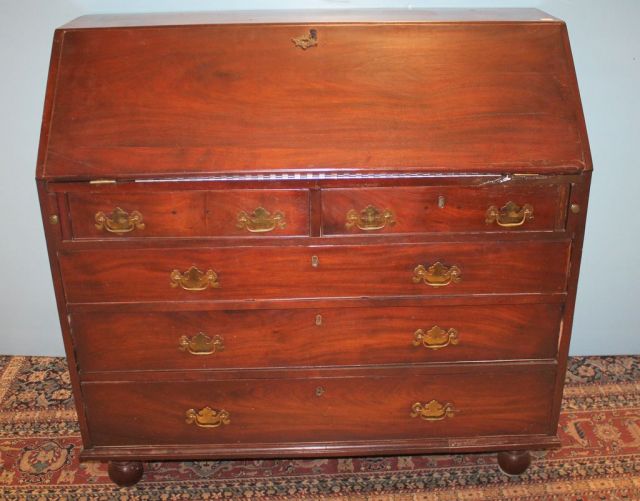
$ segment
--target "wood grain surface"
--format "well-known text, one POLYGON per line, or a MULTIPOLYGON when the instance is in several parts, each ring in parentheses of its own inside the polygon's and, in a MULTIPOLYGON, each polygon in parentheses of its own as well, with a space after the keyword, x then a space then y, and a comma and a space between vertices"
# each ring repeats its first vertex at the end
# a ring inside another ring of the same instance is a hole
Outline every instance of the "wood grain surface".
POLYGON ((37 164, 38 189, 60 321, 85 450, 82 458, 119 460, 395 454, 466 451, 514 451, 559 445, 556 432, 573 317, 590 182, 591 158, 565 24, 538 10, 422 10, 265 13, 175 14, 83 17, 55 32, 37 164), (96 228, 96 213, 117 209, 141 212, 145 226, 120 235, 96 228), (508 203, 533 206, 534 218, 508 229, 485 221, 487 208, 508 203), (220 287, 194 292, 171 286, 171 273, 193 267, 216 273, 220 287), (346 214, 371 206, 392 212, 394 224, 371 232, 346 226, 346 214), (436 263, 459 267, 461 281, 440 288, 414 281, 415 268, 436 263), (282 213, 287 223, 261 235, 238 226, 238 215, 259 209, 282 213), (229 411, 230 424, 206 429, 185 422, 185 411, 207 406, 229 411), (454 415, 430 422, 411 416, 411 405, 433 399, 453 405, 454 415), (456 342, 435 350, 415 343, 417 329, 457 329, 456 342), (182 336, 219 336, 224 348, 205 356, 178 349, 182 336), (316 44, 303 50, 300 40, 314 33, 316 44))
POLYGON ((89 421, 92 441, 95 445, 183 444, 326 441, 434 437, 440 436, 461 437, 509 434, 543 434, 549 431, 552 393, 555 371, 546 366, 532 365, 454 371, 425 376, 412 369, 398 370, 393 375, 380 371, 360 376, 262 379, 242 379, 219 381, 205 381, 82 383, 89 421), (184 421, 187 409, 199 409, 205 407, 229 411, 231 424, 215 428, 202 428, 184 421), (428 421, 411 417, 412 405, 417 402, 426 403, 433 399, 452 404, 457 411, 454 416, 440 421, 428 421))
POLYGON ((567 186, 554 184, 535 186, 442 187, 422 188, 361 188, 329 189, 321 191, 323 215, 322 231, 325 235, 447 232, 546 231, 560 230, 564 227, 566 205, 564 201, 567 186), (513 202, 521 207, 526 204, 533 206, 533 218, 526 220, 522 226, 504 228, 495 223, 486 223, 486 214, 489 207, 503 208, 507 202, 513 202), (393 215, 393 223, 379 230, 367 231, 354 226, 348 227, 346 217, 351 209, 359 213, 368 206, 373 206, 381 212, 388 209, 393 215))
POLYGON ((80 372, 99 371, 168 370, 395 364, 485 360, 534 359, 554 359, 557 351, 558 326, 563 306, 556 304, 501 305, 480 306, 390 307, 235 311, 153 312, 119 313, 117 308, 99 312, 79 312, 72 315, 71 322, 80 372), (414 345, 418 328, 427 331, 437 325, 446 330, 453 328, 457 331, 457 343, 437 349, 414 345), (194 355, 178 348, 181 336, 193 337, 200 332, 211 338, 222 337, 224 349, 208 355, 194 355))
POLYGON ((564 44, 566 34, 561 23, 473 23, 463 24, 334 24, 316 27, 312 24, 224 25, 70 30, 64 31, 46 154, 39 174, 43 177, 77 179, 112 177, 121 179, 204 175, 219 172, 335 170, 473 172, 578 172, 589 169, 578 98, 564 44), (292 43, 292 38, 308 36, 310 29, 317 29, 319 45, 303 51, 292 43))
POLYGON ((344 297, 404 295, 444 295, 502 293, 528 293, 560 292, 565 289, 570 242, 564 241, 542 242, 510 242, 488 241, 413 245, 363 245, 359 246, 190 248, 167 249, 63 251, 59 258, 67 300, 72 303, 93 302, 188 301, 220 299, 254 300, 258 299, 344 297), (413 282, 414 270, 419 264, 427 267, 436 262, 461 269, 461 281, 441 288, 413 282), (211 270, 218 274, 220 287, 191 292, 171 285, 170 275, 174 269, 185 273, 193 265, 203 272, 211 270), (319 264, 313 267, 314 256, 319 264))
POLYGON ((109 192, 69 193, 68 199, 73 237, 83 239, 173 237, 223 236, 228 237, 281 236, 309 235, 309 198, 307 190, 250 190, 177 191, 136 193, 113 191, 109 192), (95 214, 100 211, 110 214, 117 206, 128 212, 137 211, 143 215, 145 229, 118 234, 95 228, 95 214), (273 214, 280 212, 284 217, 284 226, 265 233, 252 233, 238 226, 238 216, 242 211, 250 215, 260 206, 273 214))

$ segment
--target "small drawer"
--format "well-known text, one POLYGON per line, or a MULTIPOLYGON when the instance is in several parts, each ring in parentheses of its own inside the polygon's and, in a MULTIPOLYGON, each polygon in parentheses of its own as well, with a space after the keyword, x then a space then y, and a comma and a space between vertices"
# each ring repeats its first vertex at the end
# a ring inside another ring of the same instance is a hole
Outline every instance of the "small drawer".
POLYGON ((78 239, 131 238, 158 237, 185 237, 206 235, 206 191, 183 191, 144 193, 119 192, 114 189, 107 192, 73 193, 68 194, 69 211, 73 238, 78 239))
POLYGON ((460 361, 480 361, 555 358, 562 308, 561 304, 516 304, 509 305, 352 308, 272 310, 161 312, 118 312, 116 307, 106 311, 77 312, 71 315, 71 325, 79 367, 82 373, 101 371, 172 370, 328 366, 356 366, 364 364, 403 364, 460 361))
POLYGON ((524 434, 549 434, 551 430, 551 412, 556 367, 549 364, 520 366, 469 367, 436 371, 397 369, 359 371, 358 375, 344 371, 331 377, 272 378, 267 374, 255 379, 244 378, 219 380, 208 379, 158 382, 87 382, 81 384, 92 445, 100 446, 139 445, 266 443, 316 442, 343 440, 356 441, 437 437, 461 437, 524 434))
POLYGON ((79 193, 68 193, 73 238, 81 239, 168 237, 204 237, 211 236, 232 237, 255 236, 292 236, 309 234, 309 200, 307 190, 250 190, 184 191, 140 193, 112 190, 105 192, 79 193))
POLYGON ((382 234, 446 232, 557 231, 564 229, 567 198, 567 185, 544 185, 449 187, 416 187, 329 189, 322 191, 322 235, 382 234))
POLYGON ((66 299, 71 303, 280 299, 293 298, 450 295, 471 294, 552 293, 565 291, 570 241, 525 241, 499 241, 413 244, 299 247, 293 246, 228 247, 206 248, 65 250, 58 252, 66 299))

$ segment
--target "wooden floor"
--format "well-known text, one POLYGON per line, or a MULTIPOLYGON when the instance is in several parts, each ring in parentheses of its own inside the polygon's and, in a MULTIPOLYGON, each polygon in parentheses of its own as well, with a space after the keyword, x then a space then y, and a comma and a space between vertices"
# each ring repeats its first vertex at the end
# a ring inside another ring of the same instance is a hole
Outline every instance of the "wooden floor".
POLYGON ((570 360, 559 431, 563 447, 557 451, 535 453, 533 464, 523 477, 508 477, 499 471, 493 454, 418 456, 300 460, 222 461, 149 463, 143 480, 132 489, 119 489, 109 482, 105 464, 90 462, 79 464, 78 457, 81 445, 64 358, 0 356, 0 499, 141 500, 160 500, 312 499, 390 501, 455 500, 564 500, 640 499, 640 356, 596 357, 575 357, 570 360))

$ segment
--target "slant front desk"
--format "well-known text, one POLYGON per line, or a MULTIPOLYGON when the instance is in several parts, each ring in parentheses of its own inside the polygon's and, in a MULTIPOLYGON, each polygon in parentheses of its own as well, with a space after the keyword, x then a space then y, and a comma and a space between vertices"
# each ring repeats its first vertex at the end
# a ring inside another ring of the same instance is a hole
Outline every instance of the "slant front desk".
POLYGON ((350 10, 82 17, 55 32, 37 170, 37 180, 59 313, 84 445, 83 459, 108 460, 112 480, 128 486, 140 479, 144 460, 327 456, 495 451, 504 471, 519 474, 530 462, 528 450, 558 446, 557 427, 572 321, 592 165, 565 23, 537 10, 350 10))

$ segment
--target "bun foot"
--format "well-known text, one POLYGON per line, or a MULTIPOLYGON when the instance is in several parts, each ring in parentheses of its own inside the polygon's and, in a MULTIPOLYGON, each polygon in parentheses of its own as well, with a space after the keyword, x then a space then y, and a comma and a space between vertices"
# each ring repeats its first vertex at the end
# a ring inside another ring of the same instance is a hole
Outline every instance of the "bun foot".
POLYGON ((141 478, 143 474, 143 464, 139 461, 110 461, 108 465, 108 473, 111 480, 120 487, 127 487, 135 485, 141 478))
POLYGON ((531 462, 531 456, 529 451, 502 451, 497 454, 497 458, 500 469, 505 473, 511 475, 520 475, 528 468, 531 462))

